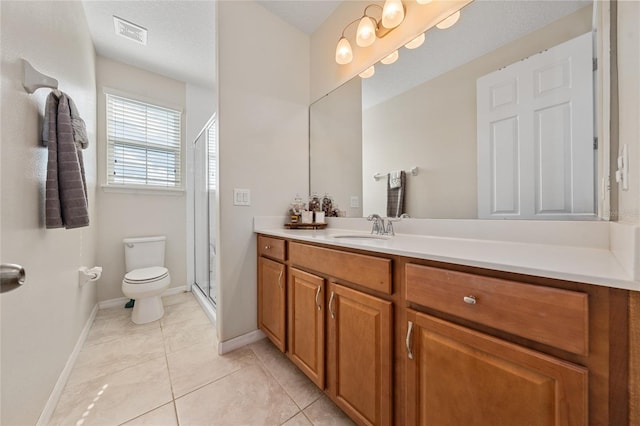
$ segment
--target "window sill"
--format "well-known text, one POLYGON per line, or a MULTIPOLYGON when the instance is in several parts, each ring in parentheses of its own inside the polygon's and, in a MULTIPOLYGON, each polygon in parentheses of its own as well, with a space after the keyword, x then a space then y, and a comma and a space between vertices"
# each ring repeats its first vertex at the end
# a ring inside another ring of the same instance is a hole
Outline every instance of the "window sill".
POLYGON ((170 188, 162 187, 144 186, 122 185, 108 185, 104 184, 100 186, 104 192, 115 193, 123 193, 145 195, 155 195, 178 196, 183 196, 186 191, 182 188, 170 188))

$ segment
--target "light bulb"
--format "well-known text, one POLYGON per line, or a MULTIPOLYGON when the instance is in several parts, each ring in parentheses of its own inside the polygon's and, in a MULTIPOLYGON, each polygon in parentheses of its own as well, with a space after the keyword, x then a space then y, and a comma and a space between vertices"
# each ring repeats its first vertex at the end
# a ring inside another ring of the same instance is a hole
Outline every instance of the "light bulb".
POLYGON ((436 25, 437 28, 441 29, 445 29, 449 28, 455 24, 459 20, 461 12, 458 9, 458 11, 454 13, 436 25))
POLYGON ((395 62, 396 62, 399 57, 399 54, 397 50, 396 50, 384 58, 380 61, 383 64, 391 64, 395 62))
POLYGON ((337 63, 342 65, 347 64, 351 62, 353 58, 353 54, 351 46, 348 40, 343 36, 339 41, 336 48, 336 56, 335 58, 337 63))
POLYGON ((432 2, 432 0, 417 0, 415 1, 419 4, 428 4, 432 2))
POLYGON ((356 38, 356 42, 358 46, 362 47, 366 47, 371 45, 376 41, 375 27, 373 21, 373 19, 365 15, 360 21, 357 29, 356 38))
POLYGON ((414 49, 419 47, 424 43, 425 39, 425 33, 423 33, 418 36, 406 44, 404 46, 408 49, 414 49))
POLYGON ((405 15, 404 11, 404 7, 401 0, 386 0, 383 8, 382 17, 382 25, 387 28, 391 29, 397 27, 404 19, 405 15))
POLYGON ((374 75, 375 73, 375 69, 373 65, 358 75, 362 78, 368 78, 374 75))

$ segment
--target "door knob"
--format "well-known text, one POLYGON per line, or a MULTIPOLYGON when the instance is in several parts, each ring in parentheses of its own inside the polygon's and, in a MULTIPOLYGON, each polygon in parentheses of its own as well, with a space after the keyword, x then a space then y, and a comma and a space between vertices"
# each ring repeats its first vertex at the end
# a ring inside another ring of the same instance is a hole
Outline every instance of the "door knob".
POLYGON ((4 293, 15 289, 19 287, 25 283, 25 271, 23 267, 19 265, 15 264, 4 264, 4 263, 0 265, 0 293, 4 293))

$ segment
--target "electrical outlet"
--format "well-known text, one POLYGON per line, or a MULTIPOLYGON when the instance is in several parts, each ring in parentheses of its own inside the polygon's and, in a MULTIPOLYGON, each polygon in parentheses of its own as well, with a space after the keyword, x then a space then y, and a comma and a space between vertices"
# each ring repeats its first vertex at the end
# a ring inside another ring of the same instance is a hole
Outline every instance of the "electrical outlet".
POLYGON ((251 205, 250 196, 250 190, 248 189, 240 189, 234 188, 233 193, 233 201, 235 206, 249 206, 251 205))

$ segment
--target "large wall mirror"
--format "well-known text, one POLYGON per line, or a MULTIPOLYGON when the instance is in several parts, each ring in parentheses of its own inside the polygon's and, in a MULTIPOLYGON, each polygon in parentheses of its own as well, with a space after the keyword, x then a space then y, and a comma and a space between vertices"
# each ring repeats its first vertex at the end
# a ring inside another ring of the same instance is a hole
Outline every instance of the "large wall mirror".
MULTIPOLYGON (((494 217, 537 219, 537 215, 510 214, 509 203, 531 195, 533 210, 548 210, 539 219, 598 219, 598 164, 604 160, 592 142, 596 132, 593 117, 598 108, 595 93, 595 73, 589 71, 587 86, 575 98, 561 101, 568 105, 582 105, 590 119, 564 128, 561 120, 572 120, 575 111, 566 108, 542 107, 527 132, 537 137, 531 150, 503 143, 516 126, 523 126, 523 120, 515 119, 489 129, 489 145, 484 148, 479 129, 487 130, 479 120, 480 79, 497 71, 507 69, 582 36, 589 55, 595 55, 594 6, 593 1, 504 1, 476 0, 464 8, 459 23, 446 30, 431 29, 427 32, 425 44, 415 50, 401 48, 399 61, 389 65, 376 64, 376 75, 367 79, 355 78, 313 103, 310 108, 310 194, 329 194, 345 216, 360 217, 375 213, 383 215, 387 212, 388 192, 387 174, 403 170, 406 174, 403 212, 414 218, 454 218, 469 219, 487 217, 481 213, 484 197, 496 209, 504 208, 505 214, 494 217), (578 136, 590 147, 585 154, 574 155, 574 144, 544 137, 548 127, 559 123, 563 130, 561 138, 578 136), (530 181, 534 188, 533 196, 507 182, 506 175, 520 179, 526 168, 540 170, 530 181), (496 158, 530 159, 532 166, 504 165, 496 158), (486 189, 503 191, 503 196, 485 195, 486 189), (558 189, 558 182, 568 182, 570 187, 558 189), (572 186, 576 182, 587 183, 575 191, 572 186), (493 175, 484 183, 485 173, 493 175), (573 174, 578 167, 584 174, 573 174), (483 163, 482 155, 492 166, 483 163)), ((556 85, 575 85, 575 77, 565 68, 545 67, 534 76, 541 92, 556 85)), ((506 83, 492 83, 491 102, 522 101, 523 95, 506 83)), ((575 66, 576 58, 567 59, 570 66, 575 66)))

